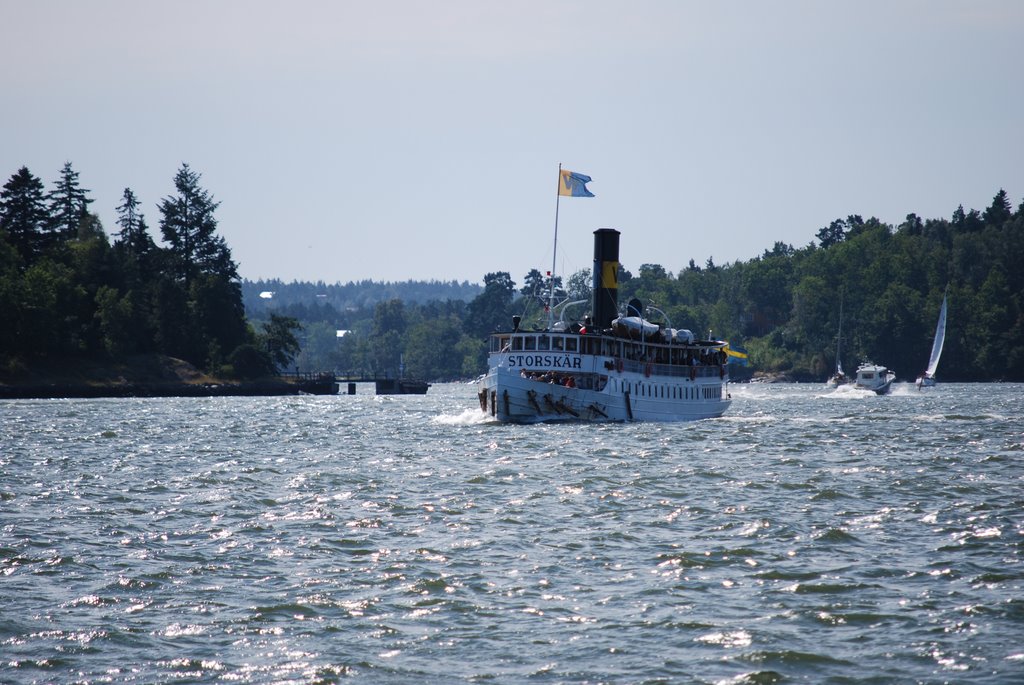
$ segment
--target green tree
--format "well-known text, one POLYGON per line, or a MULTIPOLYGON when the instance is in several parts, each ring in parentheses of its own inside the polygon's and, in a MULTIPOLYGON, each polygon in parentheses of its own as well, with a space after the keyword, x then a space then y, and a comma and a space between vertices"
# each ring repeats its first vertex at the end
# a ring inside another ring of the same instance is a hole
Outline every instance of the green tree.
POLYGON ((567 280, 566 286, 568 298, 573 301, 580 300, 590 300, 592 297, 592 280, 591 271, 589 268, 580 270, 572 274, 567 280))
POLYGON ((133 304, 131 294, 122 298, 117 290, 108 286, 101 286, 95 296, 96 312, 95 316, 98 322, 103 347, 111 357, 118 357, 135 351, 136 338, 134 314, 135 308, 133 304))
POLYGON ((238 346, 247 343, 247 329, 236 265, 223 238, 215 233, 218 224, 213 214, 219 205, 199 184, 200 176, 184 163, 173 179, 178 196, 169 196, 161 202, 161 232, 168 245, 167 251, 169 272, 174 281, 162 284, 160 297, 169 297, 168 302, 159 302, 158 329, 168 349, 180 350, 188 361, 214 369, 238 346), (168 291, 176 286, 182 291, 174 295, 168 291), (168 327, 176 325, 182 328, 177 332, 168 327))
POLYGON ((408 324, 404 302, 398 299, 393 299, 385 302, 378 303, 374 311, 373 322, 369 340, 372 352, 370 361, 375 371, 382 373, 396 373, 400 365, 403 351, 402 343, 408 324))
POLYGON ((479 338, 485 338, 493 331, 504 327, 505 331, 511 329, 511 307, 515 290, 515 284, 508 272, 495 272, 484 275, 484 291, 470 302, 466 324, 467 332, 479 338))
POLYGON ((408 374, 413 377, 436 379, 452 379, 460 377, 464 361, 457 348, 461 338, 461 325, 449 318, 421 322, 411 327, 408 334, 407 350, 405 358, 408 374))
POLYGON ((216 234, 217 222, 213 214, 219 205, 206 190, 199 186, 200 175, 184 163, 175 176, 174 184, 178 194, 164 199, 158 206, 162 215, 160 226, 164 241, 168 244, 171 257, 171 266, 176 276, 187 285, 199 274, 214 274, 229 280, 238 280, 237 267, 223 238, 216 234))
POLYGON ((547 285, 547 278, 537 269, 533 267, 524 278, 524 285, 519 291, 522 296, 546 299, 547 285))
POLYGON ((267 354, 254 343, 246 343, 235 348, 227 358, 230 372, 234 377, 242 379, 255 379, 274 374, 274 367, 267 354))
POLYGON ((1022 346, 1023 341, 1019 339, 1013 340, 1009 334, 1013 331, 1021 316, 1019 308, 1020 293, 1015 297, 1009 287, 1007 274, 1001 265, 996 265, 989 273, 978 291, 977 301, 979 305, 974 320, 977 334, 976 363, 981 373, 988 377, 1001 377, 1008 353, 1022 346))
POLYGON ((463 334, 456 346, 456 351, 462 360, 460 376, 472 378, 486 371, 487 343, 482 339, 476 338, 463 334))
POLYGON ((339 352, 342 339, 337 336, 337 325, 324 321, 309 321, 302 324, 302 335, 300 343, 300 348, 294 359, 294 364, 303 369, 318 369, 325 370, 349 368, 339 362, 339 352))
POLYGON ((839 333, 839 297, 828 288, 824 278, 817 276, 805 276, 793 289, 793 299, 792 316, 789 327, 795 341, 801 348, 810 367, 810 371, 816 375, 827 375, 835 366, 836 337, 839 333))
POLYGON ((16 355, 17 343, 21 327, 20 322, 22 311, 21 307, 23 282, 19 265, 20 258, 15 248, 4 238, 4 232, 0 229, 0 319, 3 323, 0 327, 0 371, 4 361, 13 359, 16 355))
POLYGON ((260 337, 261 346, 274 366, 278 370, 286 369, 300 351, 300 346, 296 336, 297 332, 302 330, 302 326, 295 318, 271 314, 270 321, 263 324, 263 331, 260 337))
POLYGON ((149 234, 144 215, 139 209, 140 204, 133 191, 129 188, 125 188, 122 197, 122 204, 116 208, 118 215, 117 223, 120 227, 114 246, 121 246, 124 252, 137 259, 154 252, 157 247, 149 234))
POLYGON ((1005 190, 1000 189, 994 197, 991 206, 987 208, 982 216, 984 223, 989 226, 1000 227, 1012 218, 1012 211, 1011 204, 1005 190))
POLYGON ((81 236, 65 242, 61 251, 61 258, 73 271, 73 279, 83 296, 77 300, 78 310, 64 312, 67 319, 75 322, 81 350, 91 353, 102 353, 104 348, 103 337, 96 314, 98 292, 104 288, 117 288, 120 278, 112 249, 97 218, 91 214, 83 216, 81 236))
POLYGON ((25 265, 29 265, 36 261, 51 244, 50 218, 45 199, 43 182, 23 166, 7 182, 0 193, 0 230, 6 233, 7 238, 19 253, 25 265))
POLYGON ((81 302, 85 296, 84 291, 77 283, 71 268, 47 258, 39 260, 25 271, 23 279, 22 299, 19 304, 22 311, 21 324, 18 340, 19 352, 27 357, 41 358, 53 355, 77 355, 82 352, 79 321, 73 314, 82 310, 81 302))
POLYGON ((54 189, 49 193, 47 198, 50 204, 50 215, 54 232, 64 240, 68 240, 78 237, 84 219, 88 214, 88 205, 93 201, 87 197, 88 190, 81 188, 78 178, 79 174, 73 168, 71 162, 66 162, 61 170, 60 177, 55 183, 54 189))
POLYGON ((213 368, 237 346, 247 342, 247 326, 238 283, 216 274, 203 273, 196 276, 188 290, 189 311, 193 321, 193 328, 198 334, 192 358, 213 368))
POLYGON ((820 229, 816 235, 819 241, 821 247, 826 249, 835 244, 842 242, 846 236, 846 226, 842 219, 836 219, 827 226, 820 229))
POLYGON ((199 363, 203 361, 201 350, 203 345, 196 346, 199 337, 190 314, 187 293, 170 275, 162 274, 154 280, 147 305, 149 323, 148 327, 153 331, 154 350, 175 357, 199 363))

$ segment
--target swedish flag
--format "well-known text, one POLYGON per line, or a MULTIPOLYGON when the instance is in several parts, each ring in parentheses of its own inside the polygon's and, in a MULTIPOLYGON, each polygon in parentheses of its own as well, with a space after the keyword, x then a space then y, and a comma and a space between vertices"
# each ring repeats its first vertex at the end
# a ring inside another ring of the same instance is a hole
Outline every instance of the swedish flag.
POLYGON ((562 196, 585 197, 594 197, 594 194, 589 191, 584 185, 592 180, 589 176, 565 170, 560 170, 560 174, 558 195, 562 196))
POLYGON ((728 346, 724 348, 728 358, 728 363, 736 364, 742 366, 746 366, 748 363, 748 355, 744 350, 737 348, 738 349, 733 349, 728 346))

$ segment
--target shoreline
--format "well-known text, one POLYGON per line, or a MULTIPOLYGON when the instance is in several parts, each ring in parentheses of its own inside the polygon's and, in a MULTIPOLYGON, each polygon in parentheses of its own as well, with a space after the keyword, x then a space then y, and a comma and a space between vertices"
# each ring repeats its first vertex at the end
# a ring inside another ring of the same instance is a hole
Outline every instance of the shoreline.
POLYGON ((70 399, 93 398, 261 396, 282 396, 306 394, 319 395, 338 394, 340 386, 333 373, 286 374, 245 381, 228 380, 205 375, 183 360, 157 355, 134 355, 117 362, 100 362, 84 359, 53 360, 0 376, 0 399, 70 399))
POLYGON ((273 380, 241 382, 195 383, 140 383, 106 384, 60 383, 9 385, 0 383, 0 399, 54 399, 190 397, 261 396, 320 395, 337 395, 339 388, 333 377, 326 377, 322 380, 290 382, 285 380, 273 380))

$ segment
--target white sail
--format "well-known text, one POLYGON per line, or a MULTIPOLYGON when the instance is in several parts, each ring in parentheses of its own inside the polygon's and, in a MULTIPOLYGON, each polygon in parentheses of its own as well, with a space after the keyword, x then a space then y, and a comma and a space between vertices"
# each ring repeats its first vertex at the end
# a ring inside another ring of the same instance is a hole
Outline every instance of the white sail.
POLYGON ((935 375, 944 344, 947 313, 947 300, 945 295, 941 307, 932 349, 931 354, 925 376, 931 379, 935 375))

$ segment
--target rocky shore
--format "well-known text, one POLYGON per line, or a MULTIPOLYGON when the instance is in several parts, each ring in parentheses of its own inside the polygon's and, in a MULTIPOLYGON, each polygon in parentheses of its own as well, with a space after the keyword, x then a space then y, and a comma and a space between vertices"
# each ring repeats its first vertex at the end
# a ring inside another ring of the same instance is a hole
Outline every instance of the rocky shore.
POLYGON ((326 395, 338 393, 338 384, 333 374, 319 373, 299 374, 245 381, 210 378, 182 360, 156 355, 138 355, 115 363, 104 364, 89 360, 66 360, 6 371, 0 377, 0 399, 98 398, 103 397, 202 397, 225 396, 281 396, 305 394, 326 395))

